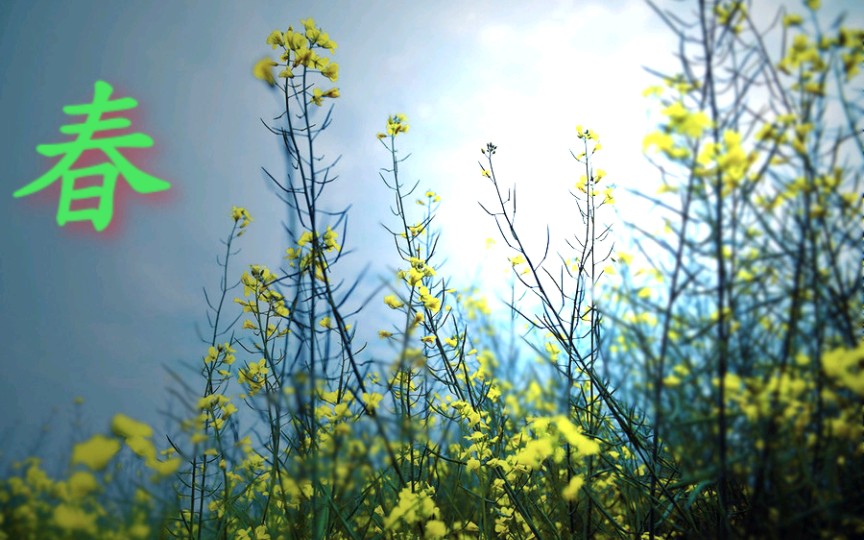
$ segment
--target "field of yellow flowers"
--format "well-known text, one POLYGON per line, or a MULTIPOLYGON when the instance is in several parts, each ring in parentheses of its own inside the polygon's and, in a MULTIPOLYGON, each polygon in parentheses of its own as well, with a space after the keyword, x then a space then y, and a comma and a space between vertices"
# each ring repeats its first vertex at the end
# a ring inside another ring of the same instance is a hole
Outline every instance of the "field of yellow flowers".
POLYGON ((478 290, 454 291, 436 248, 435 211, 447 201, 402 182, 398 146, 411 143, 407 116, 394 113, 378 135, 386 165, 380 176, 392 191, 394 216, 387 225, 401 270, 378 297, 399 321, 378 331, 393 353, 385 359, 369 355, 355 339, 355 324, 373 324, 345 306, 356 286, 334 279, 345 239, 345 213, 324 213, 318 201, 331 182, 314 154, 315 140, 328 126, 311 122, 311 112, 340 98, 335 41, 311 19, 265 36, 272 53, 254 64, 253 74, 285 98, 284 125, 270 126, 297 169, 287 181, 270 177, 294 215, 283 269, 253 265, 239 277, 243 295, 231 293, 228 263, 241 236, 255 228, 246 208, 232 209, 209 345, 195 365, 202 378, 183 382, 188 400, 173 433, 160 433, 133 418, 116 414, 107 432, 84 436, 72 447, 67 475, 51 479, 36 456, 17 463, 0 484, 0 539, 134 539, 167 538, 284 539, 855 538, 864 536, 864 347, 861 340, 860 246, 862 139, 860 90, 851 88, 864 56, 864 32, 837 24, 824 32, 818 25, 819 1, 807 0, 805 14, 781 13, 770 30, 782 34, 783 54, 775 58, 743 1, 696 2, 687 22, 649 3, 681 41, 681 71, 644 92, 665 119, 643 142, 663 181, 658 194, 637 193, 666 217, 664 234, 649 234, 636 223, 613 223, 634 230, 637 251, 615 251, 607 240, 617 188, 594 163, 602 149, 599 135, 590 128, 576 127, 571 253, 529 254, 516 222, 516 197, 495 168, 496 145, 488 142, 479 153, 478 179, 490 187, 483 207, 512 253, 513 287, 508 329, 478 290), (513 340, 522 341, 530 351, 517 355, 513 340), (226 328, 232 307, 243 312, 226 328))

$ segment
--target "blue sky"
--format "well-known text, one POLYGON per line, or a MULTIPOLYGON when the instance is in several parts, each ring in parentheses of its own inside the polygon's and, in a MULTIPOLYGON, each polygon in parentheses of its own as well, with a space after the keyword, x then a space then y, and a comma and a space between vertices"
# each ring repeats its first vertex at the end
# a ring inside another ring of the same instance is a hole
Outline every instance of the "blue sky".
MULTIPOLYGON (((406 113, 411 129, 399 148, 414 155, 402 166, 404 180, 438 192, 443 198, 439 219, 448 275, 464 287, 480 276, 492 296, 505 284, 506 252, 484 250, 485 239, 498 233, 476 203, 493 195, 478 173, 479 149, 491 140, 499 147, 496 169, 505 185, 516 183, 520 194, 520 221, 534 249, 542 249, 545 225, 563 235, 573 214, 566 194, 579 173, 568 150, 578 150, 574 126, 579 123, 599 131, 606 152, 597 163, 619 187, 656 189, 658 176, 641 155, 641 140, 650 129, 647 103, 640 91, 656 81, 641 66, 674 70, 674 39, 642 1, 456 2, 105 2, 82 0, 71 2, 35 1, 4 2, 0 8, 0 111, 3 172, 0 211, 8 223, 0 234, 0 411, 1 451, 34 441, 42 421, 51 420, 52 432, 63 433, 70 422, 73 398, 83 395, 87 430, 101 430, 115 411, 162 425, 168 379, 163 365, 181 369, 206 353, 194 330, 208 328, 202 288, 216 290, 232 204, 247 207, 254 220, 231 267, 234 280, 249 263, 278 267, 286 246, 280 223, 287 215, 261 170, 263 166, 279 179, 286 171, 281 145, 260 123, 281 113, 278 96, 250 74, 253 63, 273 50, 263 42, 268 34, 311 16, 336 42, 340 75, 332 125, 318 141, 328 163, 340 155, 339 181, 331 186, 331 210, 352 204, 348 244, 355 252, 343 262, 348 273, 371 263, 372 276, 383 275, 400 262, 381 223, 392 223, 390 195, 377 175, 390 158, 375 137, 391 113, 406 113), (137 99, 133 128, 155 139, 140 167, 174 185, 164 197, 131 194, 122 201, 122 218, 109 236, 55 223, 56 200, 44 195, 15 200, 11 193, 44 173, 54 162, 36 153, 36 145, 66 141, 57 129, 69 121, 62 106, 90 101, 96 80, 112 83, 116 96, 137 99)), ((359 332, 371 337, 379 328, 368 323, 359 332)), ((854 2, 825 2, 832 10, 854 2)), ((621 194, 622 209, 631 203, 621 194)))

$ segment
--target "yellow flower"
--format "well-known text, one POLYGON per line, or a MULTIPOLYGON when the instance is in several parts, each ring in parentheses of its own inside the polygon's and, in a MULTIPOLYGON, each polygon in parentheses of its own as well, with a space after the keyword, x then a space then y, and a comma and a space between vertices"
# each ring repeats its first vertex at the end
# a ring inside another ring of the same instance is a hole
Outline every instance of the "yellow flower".
POLYGON ((859 395, 864 397, 864 369, 860 366, 864 365, 864 342, 855 349, 838 348, 824 354, 821 361, 823 369, 828 376, 836 381, 839 386, 848 388, 859 395))
POLYGON ((384 303, 388 306, 393 309, 397 309, 403 306, 405 304, 399 300, 395 295, 389 295, 384 297, 384 303))
POLYGON ((394 116, 388 117, 387 126, 387 135, 395 136, 401 133, 407 133, 410 126, 406 123, 407 119, 406 115, 399 113, 394 116))
POLYGON ((275 306, 274 311, 275 311, 277 315, 287 318, 288 317, 290 312, 289 311, 284 305, 285 304, 280 303, 275 306))
POLYGON ((555 423, 559 431, 571 446, 577 448, 582 455, 588 456, 597 454, 600 450, 599 444, 593 439, 587 437, 581 433, 578 429, 566 416, 561 415, 555 418, 555 423))
POLYGON ((322 32, 318 40, 318 44, 322 47, 326 49, 330 50, 331 53, 334 52, 337 45, 333 40, 329 38, 328 34, 322 32))
POLYGON ((317 44, 319 39, 321 35, 321 30, 314 27, 307 27, 305 33, 306 37, 309 41, 310 45, 314 45, 317 44))
POLYGON ((271 538, 264 525, 260 525, 253 530, 251 526, 245 529, 239 530, 237 532, 237 536, 238 540, 270 540, 271 538))
POLYGON ((71 461, 73 465, 79 463, 83 464, 92 470, 98 471, 104 469, 108 463, 120 449, 121 444, 117 440, 97 434, 87 441, 75 445, 73 449, 71 461))
POLYGON ((219 353, 215 347, 211 346, 208 350, 208 355, 204 360, 205 363, 211 363, 216 361, 218 357, 219 353))
POLYGON ((139 437, 147 438, 152 437, 153 431, 151 427, 144 423, 136 421, 125 415, 121 414, 116 414, 113 419, 111 425, 112 432, 116 435, 124 438, 139 437))
POLYGON ((699 137, 705 129, 711 125, 711 121, 704 113, 700 112, 693 113, 684 107, 683 103, 679 101, 674 103, 663 110, 663 113, 669 117, 670 121, 670 126, 677 131, 689 137, 699 137))
POLYGON ((159 476, 168 476, 174 474, 179 468, 181 464, 181 458, 173 458, 163 461, 159 461, 154 458, 146 460, 146 466, 159 476))
POLYGON ((253 75, 257 78, 265 81, 271 86, 275 86, 275 79, 272 72, 272 67, 276 67, 277 63, 268 57, 264 57, 255 64, 253 68, 253 75))
POLYGON ((575 500, 578 495, 579 490, 581 489, 584 484, 584 479, 580 476, 573 476, 568 484, 562 491, 562 495, 565 500, 570 501, 575 500))
POLYGON ((321 106, 323 101, 323 93, 320 89, 316 87, 313 91, 313 95, 311 101, 311 103, 313 103, 318 106, 321 106))
POLYGON ((783 20, 783 24, 785 27, 798 26, 803 23, 803 18, 797 14, 789 14, 784 16, 783 20))
POLYGON ((648 150, 651 146, 657 146, 659 150, 666 152, 673 146, 673 139, 669 134, 661 132, 654 132, 645 136, 643 140, 643 152, 648 150))
POLYGON ((607 187, 604 191, 604 200, 603 202, 607 204, 614 204, 615 200, 613 196, 613 190, 611 187, 607 187))
POLYGON ((82 471, 77 471, 71 475, 68 481, 69 490, 73 498, 78 499, 98 489, 99 485, 94 476, 88 472, 82 471))
POLYGON ((525 447, 516 454, 515 459, 516 463, 532 469, 539 470, 543 461, 550 457, 554 454, 554 448, 552 440, 544 437, 538 440, 530 440, 526 443, 525 447))
POLYGON ((298 240, 298 246, 302 247, 311 242, 313 238, 313 235, 311 231, 304 231, 304 232, 298 240))
POLYGON ((226 418, 237 412, 238 410, 234 404, 229 402, 227 404, 223 405, 222 409, 223 413, 223 417, 226 418))
POLYGON ((581 175, 579 180, 576 184, 575 187, 579 190, 584 193, 587 193, 587 182, 588 180, 587 175, 581 175))
POLYGON ((83 509, 67 504, 60 504, 55 508, 52 516, 55 524, 61 529, 70 532, 79 530, 94 533, 96 529, 96 515, 86 513, 83 509))
POLYGON ((364 393, 360 396, 367 409, 373 410, 377 408, 380 402, 383 398, 383 395, 379 393, 364 393))
POLYGON ((241 207, 232 206, 232 219, 236 222, 243 220, 238 227, 245 228, 251 221, 251 217, 246 209, 241 207))
POLYGON ((606 174, 605 170, 601 169, 597 169, 595 172, 594 179, 595 183, 599 183, 606 175, 606 174))
MULTIPOLYGON (((392 510, 389 516, 385 517, 383 522, 385 529, 395 529, 401 522, 407 525, 419 524, 434 516, 438 515, 440 511, 436 506, 432 497, 434 493, 431 487, 421 488, 413 493, 411 487, 405 487, 399 494, 399 499, 397 504, 392 510)), ((433 525, 432 532, 435 533, 440 531, 439 527, 433 525)))
POLYGON ((425 286, 421 286, 419 290, 420 299, 421 303, 433 313, 437 313, 441 307, 441 300, 435 296, 430 294, 428 290, 425 286))
POLYGON ((156 454, 156 450, 151 440, 140 436, 134 436, 127 439, 126 442, 127 446, 137 455, 146 459, 155 459, 156 454))
POLYGON ((448 530, 446 524, 440 520, 431 520, 426 523, 424 539, 437 540, 445 537, 448 530))
POLYGON ((527 262, 524 256, 520 254, 513 257, 509 258, 511 265, 515 267, 515 266, 526 263, 527 262))
POLYGON ((279 30, 275 30, 266 38, 266 43, 272 45, 272 49, 276 49, 278 45, 279 46, 284 46, 283 35, 279 30))
POLYGON ((142 523, 138 523, 133 525, 129 527, 128 532, 130 538, 139 539, 143 540, 150 537, 150 527, 142 523))
POLYGON ((292 66, 296 68, 299 64, 308 67, 313 59, 313 55, 312 51, 305 47, 304 47, 297 50, 292 66))
POLYGON ((321 74, 329 79, 334 82, 338 79, 338 63, 331 63, 321 68, 321 74))
POLYGON ((824 85, 816 81, 811 81, 804 84, 804 91, 815 95, 821 96, 825 96, 825 90, 824 85))
POLYGON ((306 37, 297 32, 293 31, 293 27, 289 27, 288 31, 284 35, 283 40, 285 45, 292 51, 297 51, 304 48, 307 43, 306 37))

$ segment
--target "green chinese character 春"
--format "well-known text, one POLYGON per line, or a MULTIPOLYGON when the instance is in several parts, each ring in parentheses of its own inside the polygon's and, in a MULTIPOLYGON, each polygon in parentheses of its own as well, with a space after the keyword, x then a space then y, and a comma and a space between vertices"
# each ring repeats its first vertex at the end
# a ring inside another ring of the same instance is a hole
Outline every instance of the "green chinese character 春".
POLYGON ((109 100, 113 87, 104 81, 96 81, 93 103, 65 106, 62 111, 69 115, 86 115, 85 121, 80 124, 63 125, 60 129, 61 133, 78 136, 74 141, 36 146, 36 151, 47 157, 64 156, 46 173, 29 184, 19 189, 12 195, 16 198, 27 196, 40 191, 55 182, 58 178, 62 178, 61 191, 57 215, 58 225, 62 226, 71 221, 91 221, 96 231, 103 231, 109 224, 113 215, 114 193, 118 175, 122 174, 131 187, 139 193, 151 193, 170 189, 170 183, 142 172, 128 161, 117 149, 122 148, 147 148, 153 145, 153 139, 143 133, 136 133, 96 139, 91 138, 95 132, 128 128, 132 123, 126 118, 101 119, 101 114, 130 109, 137 107, 137 101, 131 98, 109 100), (92 166, 76 169, 71 168, 81 155, 87 150, 101 150, 111 161, 92 166), (102 185, 75 189, 75 179, 100 175, 104 180, 102 185), (98 207, 72 211, 72 200, 85 199, 99 197, 98 207))

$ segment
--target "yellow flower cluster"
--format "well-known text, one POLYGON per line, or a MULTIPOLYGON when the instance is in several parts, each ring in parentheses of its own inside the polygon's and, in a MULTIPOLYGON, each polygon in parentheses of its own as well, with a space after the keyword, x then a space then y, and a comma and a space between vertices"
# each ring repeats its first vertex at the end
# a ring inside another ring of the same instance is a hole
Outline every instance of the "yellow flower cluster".
POLYGON ((742 22, 747 16, 747 5, 741 0, 737 0, 727 3, 722 2, 715 5, 714 12, 717 17, 717 21, 719 25, 730 27, 735 35, 739 34, 742 29, 742 22))
POLYGON ((311 231, 305 231, 298 240, 297 247, 287 247, 285 258, 289 260, 289 266, 296 267, 298 259, 301 270, 314 269, 314 276, 322 282, 326 279, 324 273, 328 266, 324 253, 341 251, 341 245, 337 242, 338 234, 329 224, 323 235, 319 238, 318 234, 311 231))
POLYGON ((531 272, 531 269, 527 262, 526 258, 521 254, 508 258, 513 269, 521 275, 525 275, 531 272), (526 265, 518 271, 517 266, 526 265))
POLYGON ((589 129, 585 129, 582 125, 577 125, 576 128, 577 136, 579 139, 596 140, 598 139, 597 133, 589 129))
MULTIPOLYGON (((811 360, 806 354, 800 353, 794 358, 794 363, 781 373, 775 374, 766 380, 760 376, 744 377, 728 372, 724 381, 726 396, 731 411, 739 411, 749 427, 757 429, 761 421, 770 420, 780 427, 778 437, 792 437, 801 441, 808 447, 829 444, 829 440, 859 442, 864 434, 864 427, 860 422, 860 408, 856 403, 855 396, 864 396, 864 371, 860 367, 864 354, 864 344, 852 349, 838 348, 823 354, 821 361, 821 367, 832 383, 819 389, 812 374, 811 360), (808 431, 817 417, 827 426, 828 438, 819 439, 815 433, 808 431), (818 392, 820 405, 813 397, 818 392), (847 392, 851 393, 853 399, 849 399, 847 392)), ((757 430, 753 443, 760 449, 765 443, 757 430)), ((720 382, 715 378, 713 384, 718 387, 720 382)), ((859 446, 859 452, 864 452, 864 446, 859 446)))
POLYGON ((404 279, 411 287, 417 286, 425 278, 436 276, 433 268, 427 265, 426 260, 416 257, 410 257, 407 259, 411 266, 407 271, 400 270, 397 274, 397 278, 404 279))
POLYGON ((827 65, 821 56, 815 42, 811 41, 806 34, 798 34, 793 39, 792 44, 787 53, 787 56, 780 61, 777 67, 783 72, 790 75, 801 69, 805 71, 821 72, 827 69, 827 65))
POLYGON ((841 53, 841 58, 847 82, 860 72, 860 67, 864 60, 864 30, 860 29, 850 29, 845 27, 841 27, 836 42, 839 47, 847 49, 841 53))
MULTIPOLYGON (((112 512, 98 496, 110 480, 110 476, 96 477, 93 468, 89 471, 79 470, 72 471, 67 479, 53 480, 41 467, 41 459, 31 457, 12 465, 11 470, 16 471, 24 469, 23 474, 8 476, 0 481, 0 503, 5 507, 0 516, 0 540, 11 540, 21 538, 94 538, 142 540, 150 537, 149 514, 142 511, 148 499, 141 498, 144 491, 139 488, 135 494, 131 514, 123 518, 123 523, 114 522, 111 530, 103 525, 112 521, 112 512)), ((117 440, 105 438, 114 442, 111 454, 117 452, 120 444, 117 440)))
POLYGON ((668 125, 672 131, 683 135, 690 138, 697 138, 701 136, 704 131, 712 125, 711 121, 705 113, 701 111, 693 113, 685 107, 681 101, 677 101, 663 109, 662 113, 669 118, 668 125))
POLYGON ((392 309, 397 309, 403 306, 405 304, 394 295, 387 295, 384 299, 385 304, 392 309))
POLYGON ((741 134, 732 130, 725 130, 722 143, 705 143, 697 159, 697 166, 696 173, 703 176, 712 176, 718 173, 721 174, 724 187, 724 194, 728 194, 740 185, 748 171, 758 158, 758 153, 754 151, 747 153, 743 148, 741 142, 741 134))
POLYGON ((239 540, 271 540, 271 537, 267 531, 266 525, 260 525, 253 528, 252 526, 238 530, 236 538, 239 540))
POLYGON ((822 356, 822 366, 826 374, 831 378, 841 387, 847 388, 859 396, 864 397, 864 341, 855 349, 837 348, 822 356))
POLYGON ((231 402, 230 398, 222 394, 217 393, 213 393, 199 399, 198 404, 198 408, 206 411, 211 414, 211 420, 214 426, 217 430, 221 430, 226 419, 238 411, 235 405, 231 402), (221 414, 216 416, 217 409, 221 414))
MULTIPOLYGON (((606 175, 606 171, 602 169, 589 169, 589 162, 586 160, 602 148, 598 135, 595 130, 586 129, 581 125, 576 125, 577 138, 584 140, 585 144, 584 151, 575 156, 576 160, 586 164, 586 168, 590 173, 581 175, 575 186, 577 190, 589 195, 589 197, 594 197, 600 194, 598 190, 593 189, 606 175), (594 142, 589 151, 589 141, 594 142), (589 185, 592 188, 589 194, 589 185)), ((613 186, 607 186, 603 192, 603 201, 599 204, 614 204, 613 186)))
POLYGON ((406 123, 407 119, 406 115, 400 113, 393 116, 389 116, 387 122, 386 133, 377 133, 377 139, 383 139, 388 136, 395 137, 400 133, 407 133, 409 129, 409 125, 406 123))
POLYGON ((689 150, 681 146, 677 146, 672 136, 668 133, 664 131, 656 131, 645 136, 643 140, 643 152, 647 152, 648 149, 655 146, 666 155, 669 159, 678 160, 682 160, 688 158, 690 154, 689 150))
POLYGON ((72 464, 82 464, 92 470, 97 471, 103 470, 115 455, 119 452, 121 445, 117 440, 100 434, 97 434, 86 441, 76 444, 73 449, 71 460, 72 464))
POLYGON ((457 301, 461 301, 464 305, 466 317, 470 321, 476 320, 478 315, 489 316, 492 312, 485 298, 479 295, 477 289, 472 289, 466 296, 460 295, 457 296, 457 301))
MULTIPOLYGON (((331 62, 329 58, 317 54, 314 49, 325 49, 334 52, 337 45, 326 33, 316 26, 312 17, 301 21, 304 27, 304 33, 296 32, 291 25, 285 33, 275 30, 270 33, 265 42, 275 49, 282 46, 283 52, 280 57, 281 64, 266 56, 257 62, 253 68, 253 73, 255 77, 265 81, 271 86, 275 86, 276 82, 273 73, 273 68, 280 65, 285 67, 278 74, 278 78, 291 79, 295 77, 293 70, 302 65, 306 69, 317 70, 325 77, 334 82, 338 79, 338 64, 331 62)), ((324 91, 314 88, 311 103, 321 106, 323 98, 334 98, 339 97, 338 87, 324 91)))
POLYGON ((249 386, 249 397, 253 396, 263 389, 266 383, 266 379, 269 369, 266 365, 266 359, 262 357, 259 361, 251 363, 245 368, 239 370, 238 375, 238 380, 239 384, 249 386))
POLYGON ((156 448, 152 440, 153 431, 150 426, 122 414, 116 414, 113 419, 111 425, 112 432, 118 437, 123 438, 126 444, 135 454, 144 459, 145 465, 156 474, 156 478, 171 475, 179 468, 182 461, 178 458, 171 458, 165 461, 158 461, 156 448))
MULTIPOLYGON (((425 194, 427 200, 431 203, 435 203, 440 202, 441 198, 438 194, 431 190, 427 190, 425 194)), ((422 206, 426 206, 426 201, 421 199, 417 199, 417 204, 422 206)))
POLYGON ((441 299, 434 295, 430 294, 429 290, 424 286, 420 286, 419 291, 420 302, 422 303, 425 308, 429 309, 432 314, 436 314, 440 311, 441 305, 441 299))
POLYGON ((244 229, 248 226, 252 219, 248 212, 245 208, 233 206, 232 209, 232 218, 235 223, 239 222, 239 229, 241 229, 237 236, 242 236, 245 231, 244 229))
POLYGON ((375 392, 366 392, 361 395, 362 400, 367 409, 376 410, 383 398, 382 394, 375 392))
POLYGON ((235 358, 234 353, 236 352, 226 341, 226 343, 208 347, 208 355, 204 359, 204 364, 215 364, 219 365, 222 363, 229 366, 235 362, 235 358), (221 356, 222 361, 218 362, 221 356))
MULTIPOLYGON (((258 302, 268 303, 269 312, 279 317, 288 318, 290 313, 285 304, 283 295, 277 291, 273 290, 270 285, 277 278, 266 266, 258 265, 251 265, 251 274, 244 272, 241 278, 244 288, 244 296, 254 295, 254 300, 245 300, 235 297, 234 302, 243 306, 243 313, 250 312, 257 315, 261 314, 258 302)), ((255 329, 254 324, 247 320, 243 327, 255 329)))
POLYGON ((434 488, 427 486, 415 488, 412 492, 411 486, 407 486, 400 491, 397 504, 384 520, 384 526, 386 530, 394 532, 402 530, 408 531, 415 530, 415 525, 425 523, 424 532, 424 538, 431 539, 441 539, 447 534, 446 524, 438 519, 440 512, 433 500, 434 488))

